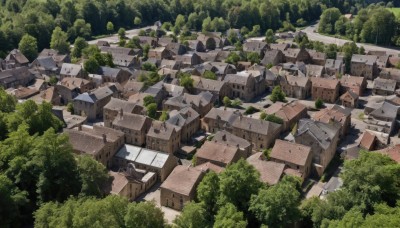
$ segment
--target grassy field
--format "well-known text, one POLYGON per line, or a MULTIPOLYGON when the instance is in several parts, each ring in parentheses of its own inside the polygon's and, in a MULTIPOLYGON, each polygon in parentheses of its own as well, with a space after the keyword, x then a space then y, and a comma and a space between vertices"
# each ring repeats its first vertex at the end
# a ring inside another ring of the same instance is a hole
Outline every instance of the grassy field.
POLYGON ((394 13, 394 14, 396 17, 400 17, 400 8, 386 8, 389 10, 394 13))

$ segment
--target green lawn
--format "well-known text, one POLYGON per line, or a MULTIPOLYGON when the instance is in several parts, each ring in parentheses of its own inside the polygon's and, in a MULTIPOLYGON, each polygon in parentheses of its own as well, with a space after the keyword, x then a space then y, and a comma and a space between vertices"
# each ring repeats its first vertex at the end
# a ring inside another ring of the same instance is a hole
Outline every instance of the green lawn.
POLYGON ((393 12, 396 17, 400 17, 400 8, 386 8, 390 11, 393 12))

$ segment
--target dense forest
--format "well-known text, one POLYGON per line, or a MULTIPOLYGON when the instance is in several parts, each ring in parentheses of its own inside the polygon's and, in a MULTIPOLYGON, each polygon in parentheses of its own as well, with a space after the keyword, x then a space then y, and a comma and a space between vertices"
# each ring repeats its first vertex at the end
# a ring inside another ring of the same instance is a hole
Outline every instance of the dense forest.
POLYGON ((137 26, 152 24, 156 21, 175 23, 177 20, 179 25, 191 30, 201 30, 203 26, 209 29, 220 30, 228 28, 245 28, 252 31, 253 26, 259 25, 258 30, 262 35, 268 29, 276 30, 280 28, 292 29, 293 25, 303 26, 320 18, 322 12, 328 8, 335 7, 339 9, 341 13, 356 13, 367 5, 366 1, 356 0, 335 1, 329 0, 251 0, 207 0, 203 1, 191 0, 112 0, 108 1, 102 0, 71 0, 67 1, 55 0, 1 0, 0 5, 0 57, 12 49, 17 47, 23 35, 28 34, 37 40, 38 51, 50 46, 52 32, 58 27, 65 32, 70 43, 74 42, 77 37, 88 39, 94 36, 103 35, 116 31, 120 28, 131 28, 137 26))

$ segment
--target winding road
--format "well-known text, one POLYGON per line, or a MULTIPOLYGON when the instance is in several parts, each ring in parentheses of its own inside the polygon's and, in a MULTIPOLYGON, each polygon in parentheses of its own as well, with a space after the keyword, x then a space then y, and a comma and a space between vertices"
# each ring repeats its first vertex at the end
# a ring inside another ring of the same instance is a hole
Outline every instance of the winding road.
MULTIPOLYGON (((325 44, 336 44, 340 46, 341 46, 350 41, 333 37, 322 35, 314 31, 318 29, 318 24, 317 24, 306 27, 305 29, 301 30, 302 31, 307 34, 309 40, 314 41, 320 41, 324 43, 325 44)), ((358 47, 363 46, 366 51, 384 51, 388 54, 390 54, 397 57, 400 53, 400 50, 386 47, 378 46, 370 44, 360 43, 356 43, 358 47)))

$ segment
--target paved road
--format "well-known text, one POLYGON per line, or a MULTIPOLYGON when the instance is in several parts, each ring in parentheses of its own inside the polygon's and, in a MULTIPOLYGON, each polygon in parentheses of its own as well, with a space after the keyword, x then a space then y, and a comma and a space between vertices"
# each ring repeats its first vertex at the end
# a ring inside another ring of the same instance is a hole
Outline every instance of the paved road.
MULTIPOLYGON (((110 43, 115 43, 119 42, 119 38, 118 34, 112 34, 114 35, 110 36, 94 40, 89 41, 88 43, 91 44, 95 44, 99 41, 106 41, 110 43)), ((130 39, 135 36, 138 36, 140 30, 153 29, 155 29, 155 26, 149 26, 145 27, 136 29, 128 30, 126 32, 126 37, 130 39)))
MULTIPOLYGON (((300 30, 306 33, 309 39, 309 40, 316 41, 320 41, 326 44, 336 44, 340 46, 344 45, 345 43, 349 42, 348 40, 340 39, 333 37, 322 35, 318 33, 314 32, 318 27, 318 24, 317 24, 304 28, 306 29, 300 30)), ((374 50, 377 51, 385 51, 389 54, 393 54, 394 56, 398 56, 400 53, 400 51, 395 49, 388 48, 369 44, 357 43, 357 46, 362 46, 364 47, 366 51, 374 50)))

